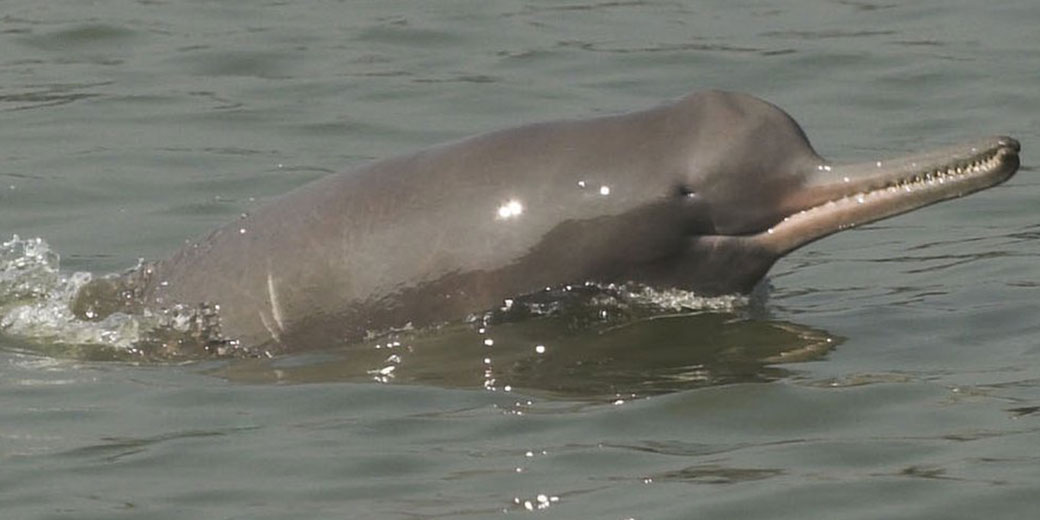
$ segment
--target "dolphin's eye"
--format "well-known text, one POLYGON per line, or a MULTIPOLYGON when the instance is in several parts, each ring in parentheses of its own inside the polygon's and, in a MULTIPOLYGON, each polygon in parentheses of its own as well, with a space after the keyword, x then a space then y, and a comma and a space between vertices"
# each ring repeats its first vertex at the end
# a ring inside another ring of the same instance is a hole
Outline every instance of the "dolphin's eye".
POLYGON ((675 195, 682 197, 692 197, 696 196, 696 191, 691 187, 684 184, 680 184, 675 187, 675 195))

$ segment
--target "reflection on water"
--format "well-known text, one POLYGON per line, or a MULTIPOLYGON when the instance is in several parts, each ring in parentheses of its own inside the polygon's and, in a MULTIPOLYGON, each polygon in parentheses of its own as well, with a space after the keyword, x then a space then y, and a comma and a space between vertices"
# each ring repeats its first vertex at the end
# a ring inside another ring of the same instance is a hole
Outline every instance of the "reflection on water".
POLYGON ((701 312, 655 316, 577 325, 574 315, 559 314, 480 327, 458 325, 420 333, 405 333, 336 350, 274 359, 236 360, 213 370, 213 374, 241 383, 305 383, 372 380, 398 383, 530 392, 582 399, 626 399, 710 385, 773 380, 787 375, 785 370, 773 365, 787 361, 802 361, 820 358, 843 341, 824 332, 791 323, 751 319, 730 313, 701 312))

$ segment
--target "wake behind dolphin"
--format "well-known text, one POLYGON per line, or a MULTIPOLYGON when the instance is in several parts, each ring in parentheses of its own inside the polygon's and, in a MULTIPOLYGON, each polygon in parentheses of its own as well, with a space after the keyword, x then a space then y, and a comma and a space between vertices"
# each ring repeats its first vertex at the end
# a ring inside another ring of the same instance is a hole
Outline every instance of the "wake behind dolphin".
POLYGON ((305 185, 174 253, 169 259, 144 265, 124 275, 90 282, 75 297, 71 308, 80 319, 99 320, 114 313, 201 305, 214 310, 220 335, 246 348, 273 354, 350 343, 375 332, 454 321, 501 306, 504 301, 568 284, 630 283, 654 289, 676 288, 711 295, 749 292, 781 256, 829 234, 997 185, 1017 172, 1019 143, 1010 137, 995 137, 906 158, 835 166, 815 153, 799 125, 779 108, 749 95, 707 90, 652 109, 614 116, 533 124, 489 133, 380 161, 305 185))

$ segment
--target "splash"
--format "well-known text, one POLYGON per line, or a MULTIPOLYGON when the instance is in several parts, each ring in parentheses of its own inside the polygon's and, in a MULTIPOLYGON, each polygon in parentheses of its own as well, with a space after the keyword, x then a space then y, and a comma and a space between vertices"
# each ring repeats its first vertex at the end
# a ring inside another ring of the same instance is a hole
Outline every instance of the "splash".
POLYGON ((25 343, 55 346, 60 344, 80 346, 91 345, 127 350, 139 337, 139 327, 125 316, 113 316, 111 320, 95 323, 75 323, 67 302, 77 290, 91 279, 91 274, 79 272, 64 277, 59 270, 59 255, 41 238, 20 239, 17 235, 0 245, 0 327, 5 335, 20 339, 25 343))
POLYGON ((744 295, 734 294, 711 297, 700 296, 691 291, 675 288, 660 289, 634 284, 627 284, 622 287, 626 299, 631 302, 665 311, 682 312, 708 311, 715 312, 733 312, 746 306, 749 301, 748 296, 744 295))
POLYGON ((203 305, 195 307, 180 306, 159 311, 143 310, 131 313, 117 312, 97 321, 77 319, 69 304, 80 289, 96 278, 88 272, 60 273, 60 256, 41 238, 22 239, 16 235, 0 245, 0 332, 12 342, 46 354, 91 359, 172 359, 197 357, 201 354, 223 356, 244 354, 237 344, 220 337, 215 308, 203 305))
POLYGON ((534 317, 568 317, 579 327, 600 325, 674 313, 698 313, 702 312, 733 313, 745 308, 750 300, 747 296, 734 294, 712 297, 701 296, 691 291, 675 288, 659 289, 636 283, 610 284, 587 282, 579 285, 565 285, 558 287, 547 287, 544 291, 505 300, 501 306, 478 317, 471 317, 470 321, 484 325, 525 320, 534 317))

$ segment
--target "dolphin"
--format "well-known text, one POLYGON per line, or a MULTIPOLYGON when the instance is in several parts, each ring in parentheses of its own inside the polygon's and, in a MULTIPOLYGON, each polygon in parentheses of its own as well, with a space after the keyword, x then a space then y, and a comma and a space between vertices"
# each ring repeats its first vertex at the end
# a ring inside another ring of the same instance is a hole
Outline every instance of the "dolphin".
POLYGON ((218 308, 220 332, 247 347, 270 353, 333 346, 359 340, 374 332, 453 321, 500 306, 507 299, 570 283, 634 283, 657 288, 681 288, 705 295, 750 292, 779 258, 826 235, 997 185, 1018 171, 1020 143, 1001 135, 900 159, 836 165, 817 155, 798 123, 780 108, 749 95, 710 89, 647 110, 590 119, 543 122, 492 132, 369 164, 304 185, 177 251, 168 259, 144 265, 120 278, 98 279, 82 288, 71 306, 78 317, 96 319, 134 303, 152 308, 205 304, 218 308))

